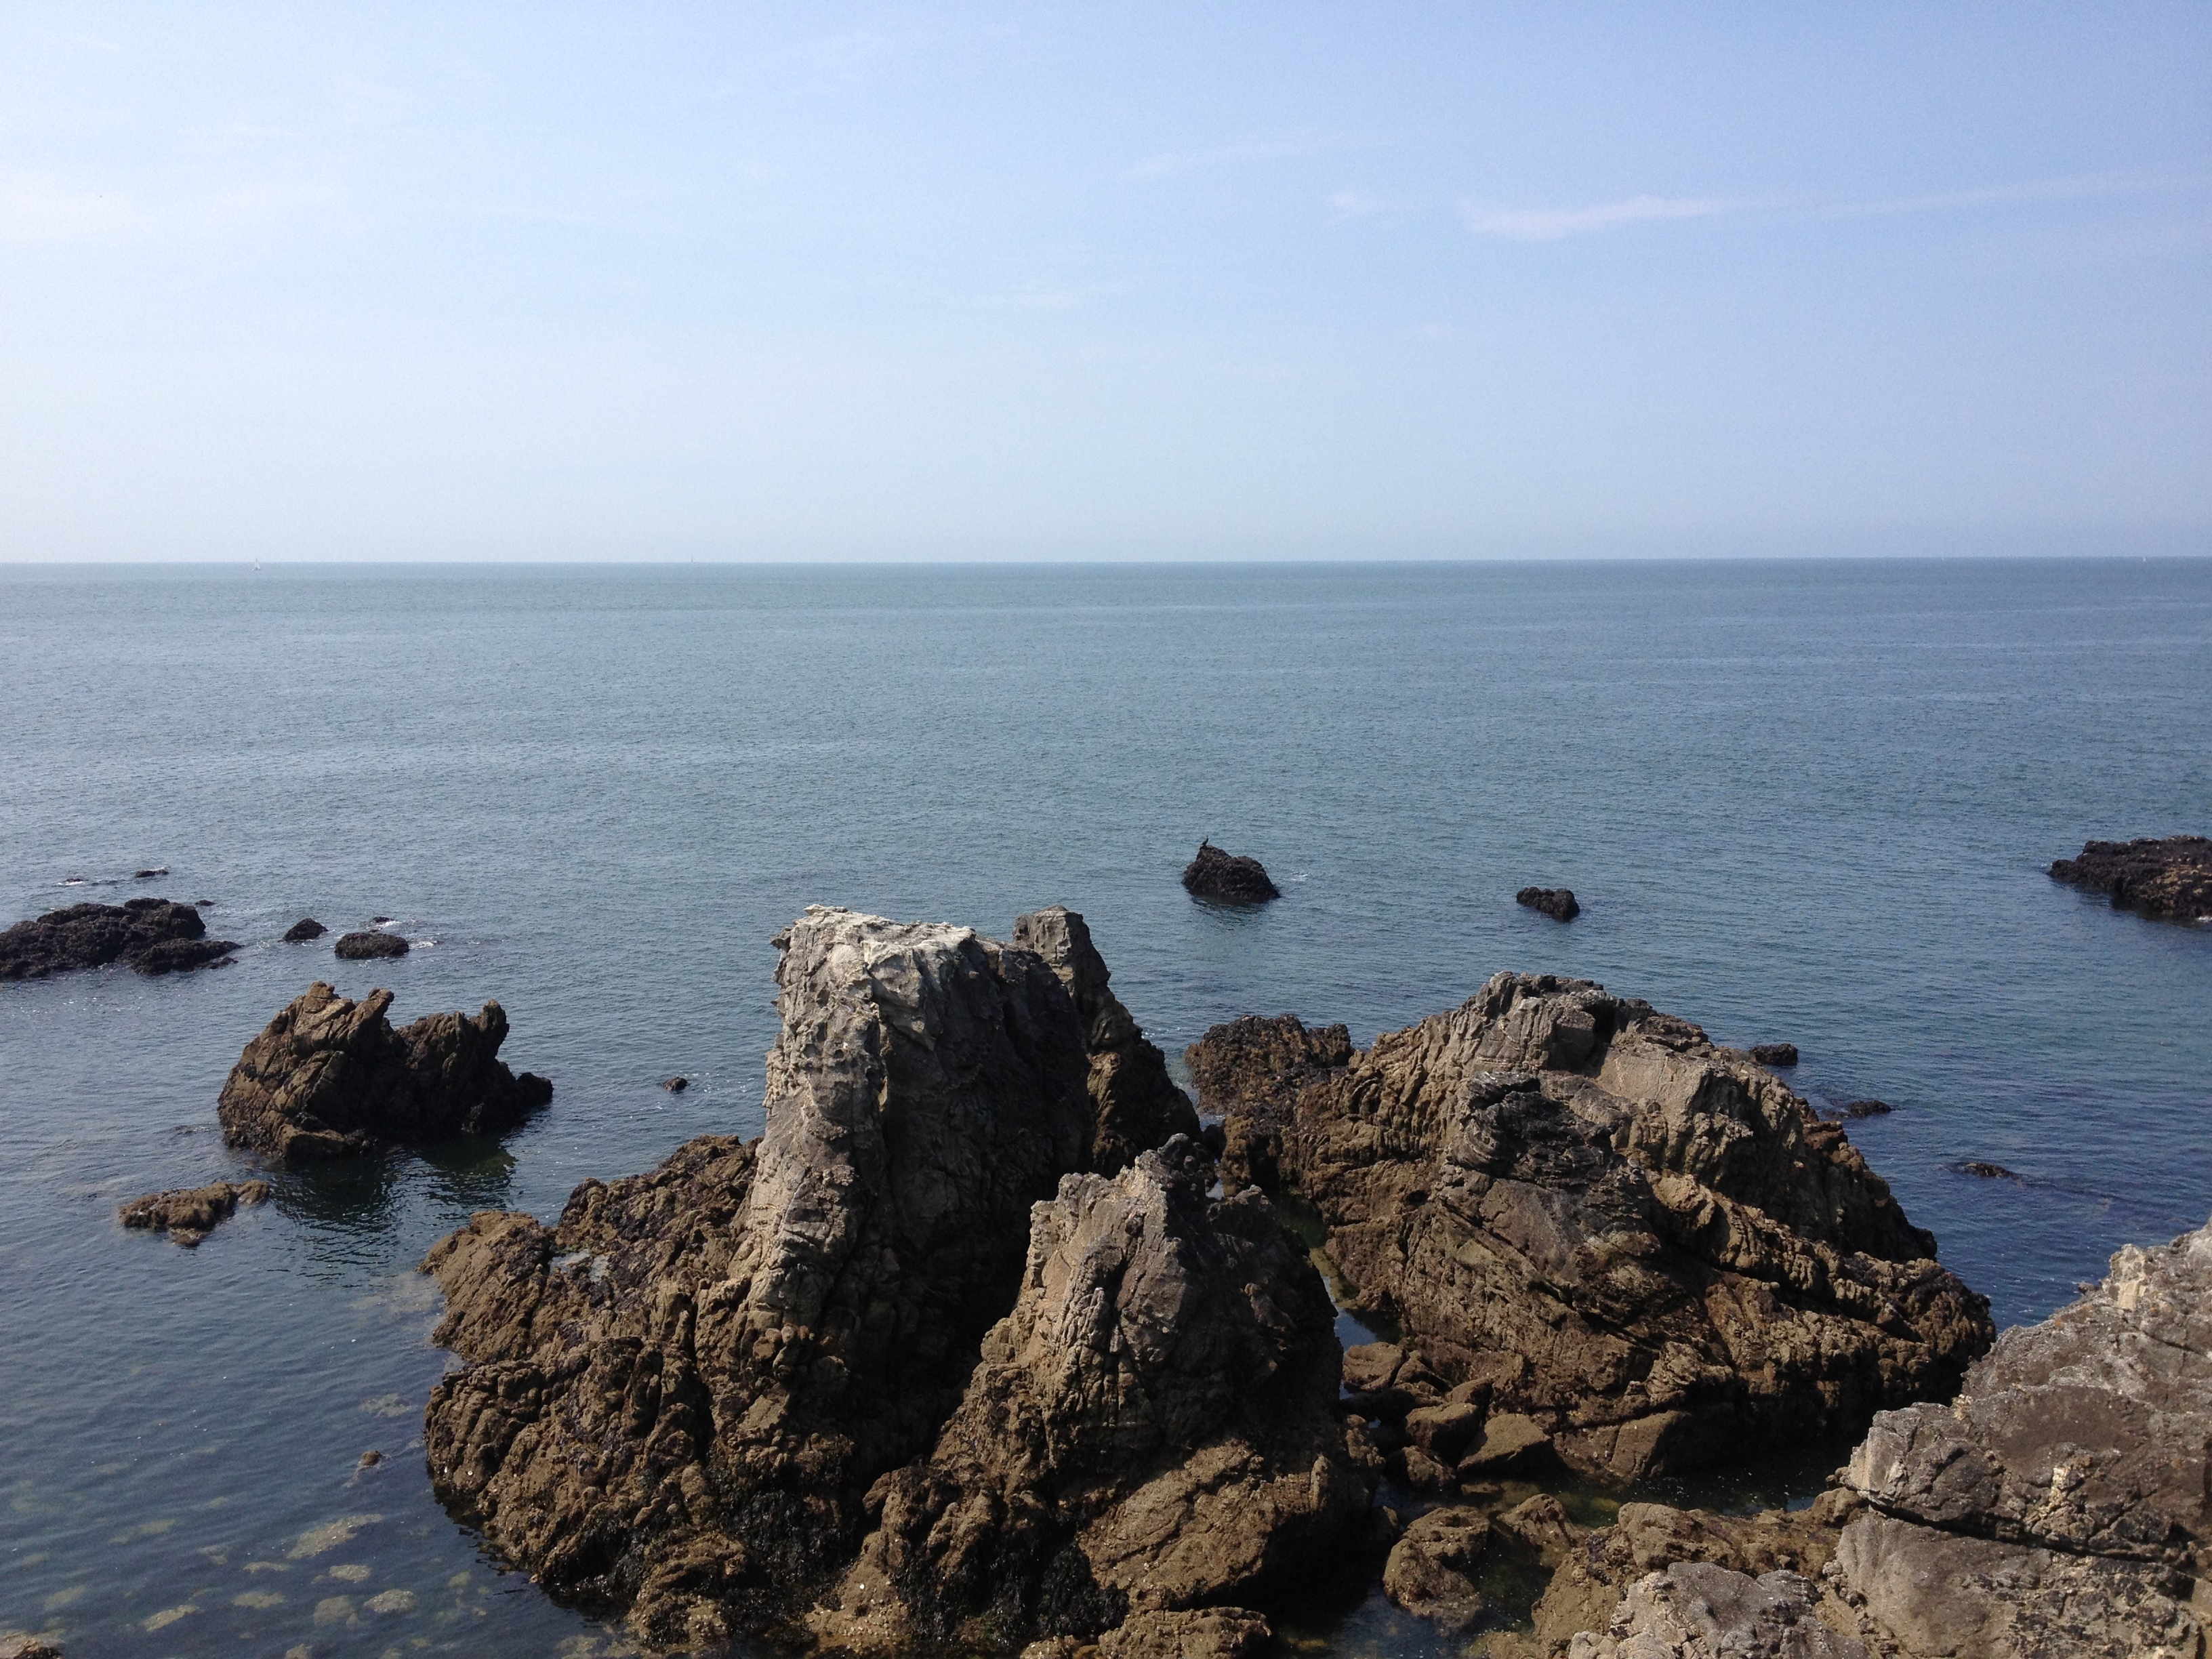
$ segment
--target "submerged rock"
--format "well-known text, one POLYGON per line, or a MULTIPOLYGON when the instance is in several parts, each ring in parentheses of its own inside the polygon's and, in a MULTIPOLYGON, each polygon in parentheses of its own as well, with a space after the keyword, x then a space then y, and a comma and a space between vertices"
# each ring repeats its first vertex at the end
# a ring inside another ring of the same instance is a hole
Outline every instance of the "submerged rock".
POLYGON ((1571 921, 1579 915, 1581 907, 1571 890, 1526 887, 1516 893, 1516 902, 1562 922, 1571 921))
POLYGON ((402 936, 375 931, 354 931, 340 936, 334 947, 335 956, 346 960, 366 960, 394 957, 406 955, 410 949, 409 942, 402 936))
POLYGON ((328 932, 327 928, 317 920, 308 917, 301 919, 290 927, 283 936, 284 942, 307 942, 323 936, 328 932))
POLYGON ((2113 908, 2131 910, 2148 917, 2197 921, 2212 917, 2212 838, 2185 835, 2125 842, 2089 841, 2077 857, 2054 861, 2048 872, 2057 880, 2107 894, 2113 908))
POLYGON ((207 939, 204 921, 195 907, 161 898, 141 897, 115 907, 90 902, 73 905, 17 923, 0 932, 0 981, 43 978, 55 973, 94 968, 120 961, 140 972, 153 975, 210 964, 240 948, 236 942, 207 939))
POLYGON ((674 1075, 663 1079, 660 1085, 665 1091, 672 1093, 680 1093, 684 1091, 690 1087, 690 1079, 682 1075, 674 1075))
POLYGON ((264 1202, 273 1190, 268 1182, 256 1179, 242 1182, 219 1182, 195 1189, 173 1189, 146 1194, 119 1207, 118 1217, 124 1227, 166 1232, 173 1242, 187 1248, 197 1246, 221 1222, 229 1218, 240 1205, 253 1206, 264 1202))
POLYGON ((1110 975, 1080 915, 1057 905, 1017 919, 1011 943, 1040 955, 1068 991, 1082 1024, 1089 1060, 1088 1087, 1094 1133, 1085 1166, 1093 1172, 1111 1175, 1143 1149, 1162 1146, 1176 1134, 1200 1135, 1200 1121, 1188 1097, 1169 1078, 1164 1056, 1109 988, 1110 975))
POLYGON ((474 1018, 456 1012, 429 1015, 395 1031, 386 1017, 393 994, 382 988, 356 1003, 319 980, 284 1009, 247 1045, 225 1083, 217 1107, 227 1144, 290 1161, 358 1154, 383 1146, 504 1131, 551 1099, 552 1084, 527 1072, 517 1077, 496 1058, 509 1028, 502 1007, 492 1000, 474 1018))
POLYGON ((1249 856, 1231 854, 1202 840, 1200 850, 1182 874, 1182 884, 1193 896, 1233 903, 1257 903, 1280 897, 1280 893, 1258 860, 1249 856))
MULTIPOLYGON (((1765 1447, 1857 1431, 1876 1410, 1948 1394, 1993 1336, 1986 1303, 1934 1261, 1935 1240, 1912 1224, 1846 1139, 1765 1069, 1711 1043, 1698 1028, 1586 981, 1500 974, 1466 1004, 1322 1069, 1296 1021, 1216 1027, 1191 1053, 1205 1103, 1227 1111, 1225 1161, 1316 1206, 1358 1310, 1395 1321, 1447 1382, 1486 1385, 1489 1410, 1526 1419, 1573 1467, 1625 1478, 1743 1458, 1765 1447)), ((1436 1485, 1463 1477, 1432 1453, 1406 1453, 1408 1473, 1436 1485)))
POLYGON ((1334 1413, 1340 1370, 1332 1304, 1305 1251, 1256 1193, 1210 1201, 1211 1164, 1187 1138, 1139 1157, 1116 1176, 1070 1176, 1034 1215, 1019 1298, 986 1339, 963 1398, 925 1463, 896 1472, 879 1487, 881 1521, 815 1630, 831 1646, 894 1653, 921 1645, 1004 1651, 1036 1637, 1095 1637, 1139 1615, 1183 1615, 1255 1601, 1323 1573, 1364 1522, 1370 1492, 1334 1413))
POLYGON ((2008 1168, 1994 1163, 1981 1161, 1965 1161, 1953 1166, 1961 1173, 1983 1179, 1997 1179, 2021 1182, 2023 1178, 2008 1168))

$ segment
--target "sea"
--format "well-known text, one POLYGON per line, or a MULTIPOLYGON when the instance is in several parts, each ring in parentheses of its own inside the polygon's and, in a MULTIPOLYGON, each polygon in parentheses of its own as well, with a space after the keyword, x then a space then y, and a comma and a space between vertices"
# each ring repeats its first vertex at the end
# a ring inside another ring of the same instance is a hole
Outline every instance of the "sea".
MULTIPOLYGON (((440 1296, 416 1264, 477 1209, 556 1213, 577 1182, 644 1170, 698 1133, 759 1131, 778 929, 817 902, 1006 933, 1018 912, 1060 902, 1085 915, 1124 1001, 1169 1054, 1245 1012, 1346 1023, 1358 1042, 1458 1004, 1500 969, 1581 975, 1698 1023, 1720 1042, 1795 1042, 1793 1085, 1824 1109, 1875 1097, 1894 1107, 1848 1133, 2002 1324, 2050 1314, 2128 1242, 2165 1241, 2212 1213, 2212 927, 2140 920, 2045 873, 2086 841, 2212 830, 2212 561, 1910 561, 937 567, 0 567, 0 923, 87 899, 199 899, 236 965, 152 980, 113 969, 0 988, 0 1628, 49 1632, 71 1656, 612 1655, 619 1628, 554 1601, 434 1502, 421 1446, 440 1296), (215 1100, 246 1041, 317 977, 352 995, 389 986, 398 1019, 499 1000, 513 1023, 504 1057, 555 1079, 552 1106, 507 1139, 272 1176, 276 1194, 189 1250, 116 1222, 134 1194, 261 1172, 221 1142, 215 1100), (1255 911, 1194 903, 1176 879, 1202 838, 1262 859, 1285 896, 1255 911), (342 931, 386 915, 415 946, 404 959, 354 964, 279 936, 303 915, 342 931), (1515 904, 1525 885, 1571 886, 1583 914, 1565 926, 1515 904)), ((1373 1591, 1293 1622, 1297 1651, 1418 1656, 1479 1651, 1395 1613, 1373 1591)), ((1741 1486, 1743 1502, 1790 1496, 1779 1477, 1741 1486)))

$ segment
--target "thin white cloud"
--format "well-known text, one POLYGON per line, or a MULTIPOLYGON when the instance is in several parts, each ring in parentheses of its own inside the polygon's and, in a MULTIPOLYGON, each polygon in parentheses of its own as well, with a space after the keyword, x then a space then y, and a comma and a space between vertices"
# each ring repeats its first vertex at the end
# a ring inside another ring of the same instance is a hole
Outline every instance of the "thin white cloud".
POLYGON ((1737 211, 1751 204, 1740 200, 1712 198, 1665 198, 1646 194, 1613 202, 1576 208, 1498 209, 1468 201, 1461 202, 1460 211, 1467 228, 1474 234, 1522 241, 1548 241, 1644 222, 1706 218, 1737 211))
POLYGON ((1337 154, 1376 148, 1376 143, 1302 131, 1292 131, 1251 137, 1206 150, 1158 154, 1143 160, 1126 170, 1124 176, 1132 179, 1163 177, 1220 167, 1337 154))

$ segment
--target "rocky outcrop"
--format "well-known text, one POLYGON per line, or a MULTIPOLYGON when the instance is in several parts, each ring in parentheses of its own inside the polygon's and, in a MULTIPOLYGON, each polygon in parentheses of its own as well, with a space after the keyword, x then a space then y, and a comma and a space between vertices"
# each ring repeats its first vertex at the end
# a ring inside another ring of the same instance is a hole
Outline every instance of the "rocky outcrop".
POLYGON ((1066 988, 1041 957, 948 925, 903 924, 817 906, 778 938, 781 1032, 768 1060, 767 1133, 756 1146, 696 1141, 653 1175, 579 1188, 556 1230, 520 1216, 481 1215, 425 1261, 449 1297, 440 1340, 471 1363, 434 1391, 425 1421, 433 1480, 441 1498, 557 1595, 593 1606, 631 1607, 635 1626, 656 1643, 705 1642, 789 1626, 847 1565, 872 1524, 871 1490, 884 1474, 928 1453, 962 1398, 985 1333, 1013 1305, 1027 1255, 1031 1207, 1084 1166, 1095 1141, 1085 1024, 1066 988))
POLYGON ((1552 889, 1525 887, 1516 893, 1516 902, 1520 905, 1537 911, 1558 921, 1565 922, 1572 920, 1580 914, 1580 906, 1572 890, 1565 888, 1552 889))
POLYGON ((2092 1659, 2201 1654, 2208 1623, 2203 1581, 2212 1556, 2212 1226, 2157 1248, 2124 1248, 2099 1288, 2039 1324, 2010 1329, 1970 1372, 1950 1407, 1924 1405, 1880 1415, 1846 1468, 1845 1486, 1870 1506, 1844 1528, 1835 1551, 1839 1579, 1876 1636, 1903 1659, 1972 1653, 1994 1659, 2061 1653, 2092 1659))
POLYGON ((284 1009, 247 1045, 224 1085, 217 1106, 226 1143, 289 1162, 348 1156, 392 1145, 504 1131, 551 1099, 551 1083, 527 1072, 517 1077, 496 1057, 507 1033, 507 1016, 495 1000, 474 1017, 456 1012, 431 1015, 395 1031, 386 1018, 393 994, 380 988, 357 1002, 339 996, 329 984, 318 981, 284 1009))
POLYGON ((1754 1044, 1748 1051, 1755 1062, 1772 1067, 1795 1067, 1799 1062, 1799 1052, 1795 1044, 1788 1042, 1754 1044))
POLYGON ((1081 1022, 1089 1058, 1088 1089, 1092 1113, 1092 1139, 1085 1167, 1094 1173, 1111 1175, 1129 1163, 1139 1151, 1164 1145, 1175 1134, 1199 1135, 1199 1119, 1187 1096, 1170 1079, 1164 1057, 1109 988, 1110 975, 1080 915, 1057 906, 1018 918, 1011 943, 1041 956, 1069 993, 1081 1022))
POLYGON ((173 1189, 146 1194, 118 1207, 118 1217, 124 1227, 165 1232, 173 1242, 185 1248, 197 1247, 216 1225, 234 1214, 240 1205, 256 1206, 266 1200, 273 1190, 268 1182, 256 1179, 242 1182, 218 1182, 194 1189, 173 1189))
POLYGON ((1103 1631, 1258 1601, 1324 1571, 1364 1522, 1369 1488, 1334 1412, 1340 1364, 1332 1306, 1318 1273, 1258 1193, 1210 1201, 1211 1165, 1191 1140, 1181 1138, 1139 1157, 1116 1177, 1070 1176, 1034 1216, 1019 1298, 988 1337, 963 1398, 925 1463, 893 1473, 877 1490, 882 1516, 834 1601, 816 1617, 816 1632, 831 1647, 889 1653, 940 1645, 957 1652, 1012 1652, 1034 1638, 1092 1638, 1103 1631))
POLYGON ((1203 840, 1200 850, 1182 874, 1182 884, 1193 896, 1230 903, 1257 903, 1280 897, 1280 892, 1259 860, 1249 856, 1231 854, 1203 840))
POLYGON ((66 907, 0 930, 0 981, 33 979, 120 962, 142 973, 155 975, 216 963, 240 947, 234 941, 207 939, 204 921, 194 907, 161 898, 142 897, 117 907, 88 902, 66 907))
MULTIPOLYGON (((1359 1310, 1397 1322, 1446 1382, 1479 1385, 1485 1413, 1526 1419, 1575 1468, 1626 1478, 1745 1457, 1766 1446, 1858 1431, 1877 1410, 1948 1395, 1992 1338, 1986 1303, 1936 1262, 1934 1239, 1912 1225, 1843 1133, 1748 1056, 1713 1046, 1698 1028, 1586 981, 1504 974, 1467 1003, 1319 1070, 1296 1022, 1217 1027, 1191 1055, 1205 1104, 1227 1111, 1225 1145, 1261 1178, 1313 1203, 1359 1310)), ((1411 1468, 1458 1480, 1457 1466, 1414 1464, 1411 1468)))
POLYGON ((290 927, 283 936, 283 942, 307 942, 324 936, 328 931, 325 926, 312 917, 301 919, 290 927))
POLYGON ((2212 839, 2199 836, 2178 836, 2162 839, 2144 839, 2126 842, 2088 841, 2078 858, 2054 860, 2048 873, 2059 881, 2107 894, 2113 908, 2131 910, 2149 917, 2195 921, 2212 918, 2212 839))
POLYGON ((1223 1115, 1220 1166, 1224 1184, 1231 1191, 1252 1184, 1272 1191, 1279 1188, 1281 1138, 1275 1103, 1294 1099, 1304 1085, 1350 1062, 1352 1052, 1347 1028, 1341 1024, 1310 1029, 1288 1014, 1268 1018, 1248 1015, 1211 1029, 1201 1042, 1186 1048, 1185 1062, 1208 1110, 1223 1115))
POLYGON ((348 932, 339 937, 334 946, 334 954, 343 960, 370 960, 396 957, 409 954, 410 942, 399 935, 371 930, 348 932))

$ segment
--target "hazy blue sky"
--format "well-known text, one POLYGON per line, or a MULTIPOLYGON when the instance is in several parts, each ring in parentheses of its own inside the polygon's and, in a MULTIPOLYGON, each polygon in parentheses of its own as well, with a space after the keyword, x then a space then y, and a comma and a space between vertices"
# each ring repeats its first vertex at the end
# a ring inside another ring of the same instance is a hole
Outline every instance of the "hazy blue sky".
POLYGON ((0 6, 0 556, 16 558, 1097 556, 2212 550, 2212 5, 1191 5, 0 6))

